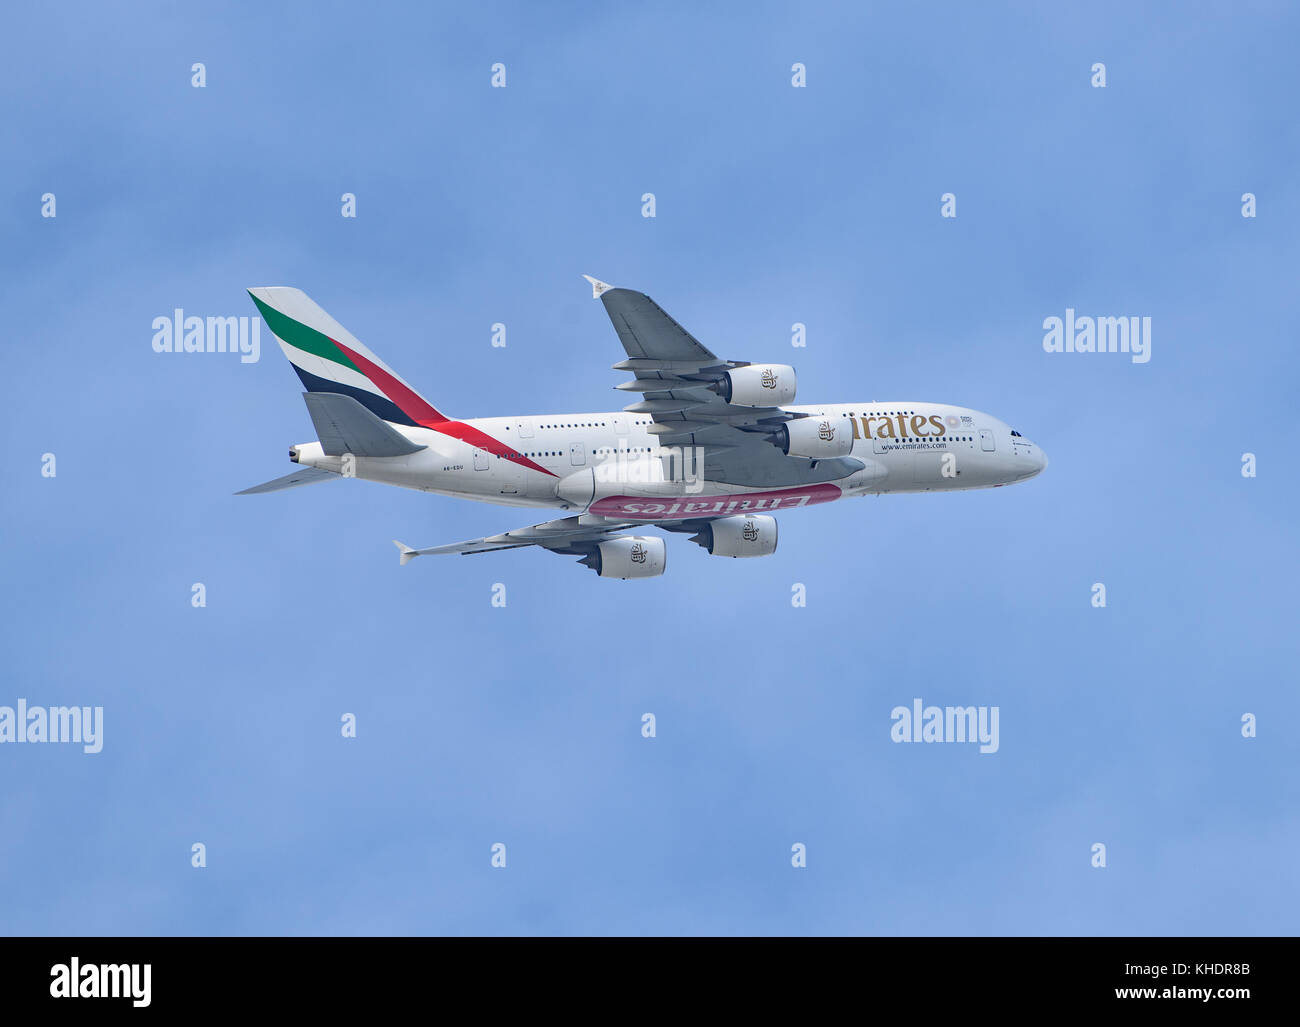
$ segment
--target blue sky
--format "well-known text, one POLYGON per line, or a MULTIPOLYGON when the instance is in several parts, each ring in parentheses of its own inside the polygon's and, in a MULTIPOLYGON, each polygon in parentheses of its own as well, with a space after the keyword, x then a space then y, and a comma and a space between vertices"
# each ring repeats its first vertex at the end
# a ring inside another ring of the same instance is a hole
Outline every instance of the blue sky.
POLYGON ((897 934, 1294 933, 1298 910, 1294 478, 1285 410, 1295 403, 1298 239, 1296 11, 1283 5, 716 5, 143 5, 121 12, 81 3, 12 13, 0 49, 7 141, 0 196, 7 369, 1 505, 6 703, 103 705, 104 747, 0 745, 1 932, 42 934, 835 933, 897 934), (398 564, 390 538, 428 546, 520 526, 540 516, 349 481, 256 498, 231 493, 288 471, 286 446, 313 438, 296 379, 264 330, 262 360, 153 353, 151 321, 162 314, 253 315, 247 286, 300 286, 439 406, 458 416, 617 409, 622 349, 580 273, 648 292, 709 347, 729 358, 796 363, 806 401, 936 400, 993 412, 1047 449, 1049 471, 1014 489, 859 500, 786 514, 773 558, 726 562, 673 536, 664 578, 620 584, 537 550, 398 564), (1065 311, 1153 318, 1153 359, 1043 353, 1042 321, 1065 311), (925 702, 1000 707, 1000 749, 891 743, 891 708, 925 702), (807 349, 790 349, 793 322, 807 324, 807 349), (342 713, 357 715, 358 738, 340 738, 342 713), (489 88, 492 63, 506 64, 507 88, 489 88), (957 218, 938 216, 943 192, 956 194, 957 218), (1241 217, 1242 193, 1257 194, 1258 218, 1241 217), (490 347, 492 323, 507 324, 508 346, 490 347), (790 87, 792 63, 807 65, 807 88, 790 87), (357 218, 340 217, 342 193, 357 195, 357 218), (657 738, 640 737, 642 713, 657 715, 657 738), (1240 475, 1242 453, 1257 454, 1258 477, 1240 475), (507 845, 507 868, 489 866, 494 842, 507 845), (641 217, 642 193, 656 193, 657 218, 641 217))

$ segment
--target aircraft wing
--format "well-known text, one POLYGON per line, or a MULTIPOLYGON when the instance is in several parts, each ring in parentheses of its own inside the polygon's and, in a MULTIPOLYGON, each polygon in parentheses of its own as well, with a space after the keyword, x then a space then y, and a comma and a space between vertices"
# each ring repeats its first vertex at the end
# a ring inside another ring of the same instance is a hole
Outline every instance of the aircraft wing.
POLYGON ((635 526, 638 522, 618 522, 586 515, 576 515, 499 534, 452 544, 416 550, 394 539, 400 554, 400 564, 405 565, 417 556, 458 554, 469 555, 533 545, 567 555, 580 555, 596 544, 613 538, 618 531, 635 526))
POLYGON ((641 367, 658 372, 676 370, 689 371, 714 366, 724 370, 728 363, 720 360, 656 304, 648 295, 628 289, 616 288, 584 274, 593 287, 593 297, 601 299, 633 367, 625 368, 631 370, 641 367))
POLYGON ((614 387, 621 391, 642 393, 643 399, 623 407, 628 413, 649 414, 654 423, 648 427, 661 446, 693 446, 705 449, 705 477, 710 480, 789 485, 838 479, 864 467, 860 461, 847 457, 815 461, 786 456, 767 440, 783 423, 808 414, 788 412, 780 408, 732 405, 723 398, 719 384, 729 370, 749 366, 747 362, 723 360, 706 348, 647 295, 630 289, 616 288, 584 274, 592 285, 593 297, 601 300, 628 357, 612 368, 633 373, 634 379, 614 387))

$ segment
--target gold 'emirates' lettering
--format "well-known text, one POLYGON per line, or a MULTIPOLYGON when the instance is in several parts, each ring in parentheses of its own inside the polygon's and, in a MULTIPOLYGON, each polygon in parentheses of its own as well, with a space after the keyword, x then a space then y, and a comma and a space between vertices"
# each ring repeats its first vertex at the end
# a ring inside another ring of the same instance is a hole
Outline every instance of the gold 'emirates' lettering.
POLYGON ((896 415, 898 433, 895 432, 895 422, 886 416, 878 415, 854 419, 854 438, 909 438, 914 436, 921 438, 936 438, 946 435, 946 428, 941 418, 937 415, 932 415, 927 418, 923 415, 912 415, 910 423, 912 435, 908 435, 909 424, 904 414, 896 415), (857 420, 862 421, 862 435, 858 436, 857 420), (922 431, 926 426, 932 426, 937 430, 933 432, 922 431), (872 423, 879 421, 879 426, 873 430, 872 423))

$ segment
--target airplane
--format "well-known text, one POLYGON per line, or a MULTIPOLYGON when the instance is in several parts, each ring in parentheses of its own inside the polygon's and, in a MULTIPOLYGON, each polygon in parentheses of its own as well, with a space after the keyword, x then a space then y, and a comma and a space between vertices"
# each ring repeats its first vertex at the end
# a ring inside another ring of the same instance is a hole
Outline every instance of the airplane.
POLYGON ((617 411, 457 419, 435 407, 298 288, 252 287, 249 295, 305 387, 304 397, 318 440, 289 447, 295 472, 236 494, 261 494, 347 477, 495 504, 552 509, 564 515, 532 526, 453 544, 416 549, 394 540, 403 567, 417 556, 480 553, 532 546, 573 557, 602 577, 626 580, 656 577, 666 570, 666 541, 646 528, 686 534, 712 555, 736 558, 769 556, 777 550, 777 513, 858 496, 997 487, 1033 478, 1049 463, 1042 449, 998 418, 966 407, 924 402, 870 402, 794 405, 798 380, 791 365, 720 360, 645 294, 584 276, 609 317, 628 358, 611 365, 633 377, 613 387, 643 397, 617 411))

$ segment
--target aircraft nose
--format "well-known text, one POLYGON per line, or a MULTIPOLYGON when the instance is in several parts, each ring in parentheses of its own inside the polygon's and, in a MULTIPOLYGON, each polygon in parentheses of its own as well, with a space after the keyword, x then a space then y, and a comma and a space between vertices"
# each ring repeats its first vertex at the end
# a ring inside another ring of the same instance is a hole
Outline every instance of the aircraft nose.
POLYGON ((1016 452, 1013 459, 1013 480, 1020 481, 1029 479, 1039 474, 1047 467, 1048 461, 1046 453, 1038 446, 1025 439, 1025 444, 1016 447, 1016 452))
POLYGON ((1047 455, 1041 447, 1035 445, 1031 454, 1032 466, 1032 475, 1036 475, 1045 470, 1049 462, 1047 455))

